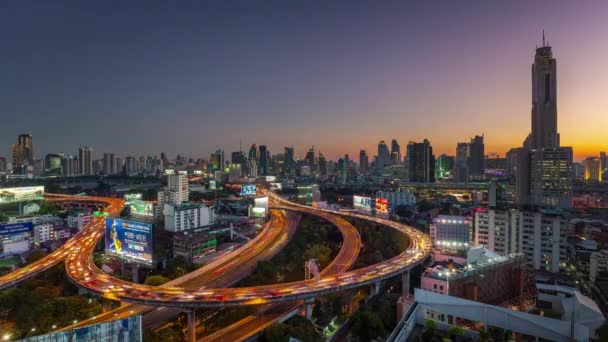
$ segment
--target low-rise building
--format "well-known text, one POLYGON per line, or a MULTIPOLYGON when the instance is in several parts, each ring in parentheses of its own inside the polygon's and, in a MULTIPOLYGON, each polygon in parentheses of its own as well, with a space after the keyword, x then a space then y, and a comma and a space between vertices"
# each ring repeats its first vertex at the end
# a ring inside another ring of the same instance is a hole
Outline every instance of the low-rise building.
POLYGON ((460 216, 440 215, 435 218, 430 226, 430 233, 434 246, 441 248, 457 250, 464 250, 468 249, 471 239, 472 231, 472 222, 468 217, 460 216))
POLYGON ((592 253, 589 260, 589 279, 594 282, 602 275, 608 276, 608 250, 605 249, 598 252, 592 253))
POLYGON ((394 211, 396 207, 401 206, 416 206, 416 197, 413 192, 406 188, 401 188, 396 191, 383 191, 381 190, 376 193, 376 197, 388 199, 389 209, 390 211, 394 211))
POLYGON ((187 231, 211 225, 214 221, 214 213, 212 207, 209 207, 202 204, 184 204, 180 205, 166 204, 164 206, 165 230, 175 232, 187 231))

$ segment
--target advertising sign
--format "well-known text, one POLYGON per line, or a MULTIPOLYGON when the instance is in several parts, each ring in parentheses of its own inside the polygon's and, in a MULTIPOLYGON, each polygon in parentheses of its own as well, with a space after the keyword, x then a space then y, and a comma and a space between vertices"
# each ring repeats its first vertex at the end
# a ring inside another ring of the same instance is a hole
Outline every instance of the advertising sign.
POLYGON ((255 217, 262 218, 266 217, 266 209, 262 207, 253 207, 251 210, 252 216, 255 217))
POLYGON ((372 201, 371 197, 366 197, 355 195, 353 197, 353 208, 358 209, 366 210, 367 211, 371 211, 372 209, 372 201))
POLYGON ((126 202, 125 204, 130 207, 131 214, 137 216, 144 216, 149 217, 154 216, 154 206, 152 202, 147 202, 142 200, 142 194, 126 194, 124 197, 126 202))
POLYGON ((243 184, 241 188, 241 196, 255 195, 256 193, 256 185, 247 185, 243 184))
POLYGON ((0 204, 20 202, 26 201, 43 200, 44 198, 44 186, 35 186, 31 187, 24 187, 4 188, 0 188, 0 204))
POLYGON ((0 225, 0 236, 8 236, 18 234, 27 233, 31 233, 33 230, 33 223, 31 222, 26 222, 24 223, 4 224, 0 225))
POLYGON ((270 186, 271 186, 271 190, 282 190, 282 183, 271 183, 270 186))
POLYGON ((376 212, 387 213, 388 213, 389 209, 389 206, 388 199, 384 198, 379 198, 379 197, 375 199, 375 206, 376 212))
POLYGON ((276 182, 276 176, 265 176, 265 181, 268 182, 276 182))
POLYGON ((153 245, 152 234, 152 226, 151 224, 134 221, 130 221, 113 218, 106 218, 105 247, 106 252, 117 256, 126 260, 133 260, 143 262, 148 264, 152 264, 153 245))
POLYGON ((130 202, 136 200, 142 200, 142 194, 140 193, 135 193, 133 194, 126 194, 125 193, 124 198, 128 205, 129 203, 130 202))

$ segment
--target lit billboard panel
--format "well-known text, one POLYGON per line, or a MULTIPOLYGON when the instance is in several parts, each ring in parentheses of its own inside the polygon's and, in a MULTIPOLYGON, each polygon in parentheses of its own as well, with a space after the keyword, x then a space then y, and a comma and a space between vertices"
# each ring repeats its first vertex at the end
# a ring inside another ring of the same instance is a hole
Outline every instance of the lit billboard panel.
POLYGON ((271 190, 282 190, 282 183, 277 183, 275 182, 270 184, 271 190))
POLYGON ((3 188, 0 189, 0 204, 21 202, 25 201, 44 200, 44 186, 33 186, 31 187, 25 187, 3 188))
POLYGON ((33 223, 31 222, 26 222, 24 223, 4 224, 0 225, 0 236, 9 236, 17 234, 30 233, 32 233, 33 229, 33 223))
POLYGON ((384 198, 376 198, 375 201, 375 206, 376 212, 387 213, 388 213, 389 209, 389 204, 388 199, 384 198))
POLYGON ((241 196, 255 195, 256 193, 256 186, 255 184, 253 185, 242 185, 241 190, 241 196))
POLYGON ((371 197, 367 197, 359 196, 355 195, 354 197, 353 195, 353 208, 358 209, 366 210, 367 211, 371 211, 372 209, 372 201, 371 197))
POLYGON ((132 215, 150 217, 154 216, 154 204, 151 202, 147 202, 142 200, 142 194, 126 194, 124 197, 126 202, 125 204, 129 207, 132 215))
POLYGON ((130 221, 113 218, 106 218, 105 247, 106 252, 117 256, 123 259, 131 261, 137 261, 149 264, 152 264, 153 249, 152 228, 151 224, 134 221, 130 221))
POLYGON ((266 217, 266 209, 262 207, 255 207, 251 208, 251 213, 253 217, 263 218, 266 217))

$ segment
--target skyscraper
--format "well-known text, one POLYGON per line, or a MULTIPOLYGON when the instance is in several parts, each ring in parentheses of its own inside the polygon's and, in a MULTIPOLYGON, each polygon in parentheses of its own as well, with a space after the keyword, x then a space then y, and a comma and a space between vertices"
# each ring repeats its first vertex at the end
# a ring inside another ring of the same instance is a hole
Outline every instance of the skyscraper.
POLYGON ((256 164, 258 163, 260 156, 260 152, 256 144, 252 144, 248 154, 248 158, 251 162, 251 160, 255 160, 256 164))
POLYGON ((29 165, 33 166, 34 162, 33 153, 33 137, 29 134, 22 134, 18 136, 18 142, 12 146, 12 151, 13 157, 12 161, 13 171, 16 173, 22 173, 25 171, 25 167, 29 165))
POLYGON ((391 152, 390 156, 391 164, 394 165, 400 164, 402 160, 401 159, 401 153, 400 146, 397 141, 396 139, 392 139, 391 146, 391 152))
POLYGON ((543 37, 542 46, 536 49, 536 53, 532 67, 532 130, 530 140, 530 148, 534 149, 551 148, 556 148, 560 146, 559 139, 559 135, 557 131, 557 105, 556 82, 556 59, 553 58, 551 46, 546 43, 543 31, 543 37))
POLYGON ((595 157, 588 157, 583 161, 584 173, 584 181, 595 181, 600 182, 602 181, 602 177, 601 162, 599 158, 595 157))
POLYGON ((292 147, 285 147, 284 149, 285 153, 283 167, 283 172, 284 176, 288 177, 292 177, 295 176, 295 167, 294 148, 292 147))
POLYGON ((264 176, 268 174, 269 154, 268 150, 266 145, 260 145, 259 148, 259 171, 260 169, 259 175, 264 176))
POLYGON ((390 165, 390 153, 387 144, 383 140, 379 142, 378 147, 378 153, 376 163, 376 169, 380 171, 384 169, 384 167, 390 165))
POLYGON ((318 160, 319 170, 319 174, 322 176, 326 176, 328 173, 327 165, 327 161, 324 155, 321 151, 319 151, 318 160))
POLYGON ((484 163, 485 155, 484 140, 484 136, 482 135, 480 136, 476 136, 472 138, 469 147, 469 177, 474 179, 478 179, 484 176, 485 168, 484 163))
POLYGON ((468 182, 469 174, 469 161, 469 143, 457 143, 456 154, 454 162, 453 178, 455 182, 463 183, 464 182, 468 182))
POLYGON ((572 189, 573 175, 572 168, 573 152, 571 147, 560 147, 560 140, 557 131, 556 63, 553 57, 551 47, 545 42, 544 31, 542 47, 536 49, 535 59, 532 68, 532 132, 523 144, 527 152, 521 151, 517 180, 518 204, 522 205, 531 204, 539 206, 560 207, 569 208, 572 204, 572 189), (521 159, 528 157, 528 161, 521 159))
POLYGON ((315 172, 316 170, 316 162, 315 157, 314 146, 310 148, 306 155, 305 159, 307 162, 311 172, 315 172))
POLYGON ((606 152, 600 152, 600 158, 599 156, 600 162, 600 166, 602 173, 608 167, 607 164, 606 152))
POLYGON ((212 153, 210 157, 210 167, 212 172, 219 171, 223 171, 225 166, 224 157, 224 151, 219 149, 215 151, 217 152, 212 153))
POLYGON ((410 142, 407 147, 407 155, 409 170, 409 176, 410 182, 420 182, 427 183, 435 181, 435 159, 430 142, 426 138, 422 143, 410 142))
POLYGON ((117 173, 116 170, 116 164, 115 155, 112 153, 104 153, 104 174, 108 175, 112 175, 117 173))
POLYGON ((80 165, 79 169, 81 174, 84 175, 93 175, 93 164, 92 151, 92 147, 88 146, 81 146, 79 149, 79 161, 80 165))
POLYGON ((365 150, 360 150, 359 161, 359 172, 363 175, 367 175, 369 171, 369 159, 367 154, 365 150))

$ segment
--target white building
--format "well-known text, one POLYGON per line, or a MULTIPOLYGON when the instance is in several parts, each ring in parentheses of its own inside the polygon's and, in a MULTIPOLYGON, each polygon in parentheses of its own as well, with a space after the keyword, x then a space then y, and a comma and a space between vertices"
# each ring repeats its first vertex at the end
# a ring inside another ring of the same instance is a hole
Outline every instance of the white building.
POLYGON ((395 210, 396 207, 401 205, 408 206, 414 206, 416 203, 416 196, 408 189, 402 188, 397 191, 387 192, 389 191, 381 191, 381 190, 376 193, 376 197, 384 198, 388 199, 389 209, 391 211, 395 210))
POLYGON ((560 268, 565 268, 567 244, 566 233, 568 226, 568 222, 564 214, 558 211, 543 210, 539 211, 520 211, 516 209, 502 210, 495 210, 491 209, 486 212, 475 212, 475 236, 474 241, 476 245, 482 244, 500 254, 505 255, 512 253, 525 253, 535 269, 543 269, 553 272, 559 272, 560 268))
POLYGON ((0 239, 0 242, 2 246, 2 253, 7 254, 18 254, 23 253, 29 250, 31 245, 30 240, 26 235, 22 234, 8 238, 0 239))
POLYGON ((184 202, 188 202, 189 193, 187 176, 182 174, 176 174, 172 175, 168 175, 168 190, 170 194, 170 199, 173 204, 179 205, 184 202))
POLYGON ((67 226, 70 228, 76 228, 80 231, 87 224, 91 221, 93 215, 89 215, 84 213, 76 213, 78 214, 68 216, 67 219, 67 226))
POLYGON ((54 228, 52 224, 46 223, 45 224, 41 224, 37 225, 34 226, 34 242, 37 243, 41 243, 54 240, 54 228))
POLYGON ((430 231, 434 246, 445 247, 457 249, 467 249, 471 241, 471 237, 472 223, 470 219, 466 217, 460 216, 438 215, 430 226, 430 231))
POLYGON ((601 273, 608 272, 608 250, 602 250, 591 254, 589 264, 589 278, 592 282, 596 282, 597 276, 601 273))
POLYGON ((180 205, 164 204, 165 230, 173 232, 180 232, 211 225, 214 221, 214 213, 211 207, 208 207, 201 204, 188 204, 180 205))

